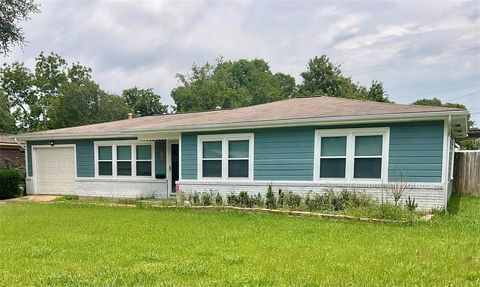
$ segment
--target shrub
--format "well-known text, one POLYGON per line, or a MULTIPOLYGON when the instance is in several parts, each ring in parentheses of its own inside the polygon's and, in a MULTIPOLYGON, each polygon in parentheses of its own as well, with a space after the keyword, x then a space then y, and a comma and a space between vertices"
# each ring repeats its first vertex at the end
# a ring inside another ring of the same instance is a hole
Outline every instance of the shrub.
POLYGON ((243 191, 239 193, 238 198, 238 205, 245 207, 253 207, 253 198, 250 198, 250 197, 246 191, 243 191))
POLYGON ((176 195, 176 201, 178 205, 183 206, 187 200, 187 195, 183 192, 178 192, 176 195))
POLYGON ((283 203, 284 206, 290 208, 298 209, 300 206, 302 199, 301 195, 291 192, 287 192, 289 193, 284 193, 283 196, 284 196, 283 203))
POLYGON ((192 201, 191 201, 194 205, 198 205, 200 202, 200 198, 199 194, 195 191, 192 196, 192 201))
POLYGON ((211 193, 203 193, 201 196, 201 202, 203 206, 208 206, 212 204, 212 197, 213 197, 211 193))
POLYGON ((283 207, 284 203, 284 195, 281 189, 279 189, 277 202, 277 206, 279 207, 283 207))
POLYGON ((261 194, 259 193, 253 197, 253 204, 258 207, 263 207, 264 205, 264 201, 261 194))
POLYGON ((227 196, 227 201, 228 205, 232 206, 236 206, 238 203, 238 199, 236 195, 232 193, 227 196))
POLYGON ((0 168, 0 199, 5 199, 9 198, 18 197, 22 195, 20 187, 21 179, 21 174, 17 170, 5 168, 0 168))
POLYGON ((269 186, 266 195, 266 199, 265 204, 267 208, 272 209, 276 209, 276 202, 275 197, 272 190, 272 186, 270 184, 269 186))
POLYGON ((418 205, 415 201, 415 199, 412 200, 410 196, 408 196, 408 199, 406 201, 406 208, 410 211, 415 211, 418 206, 418 205))
POLYGON ((223 199, 222 197, 218 192, 215 198, 215 204, 220 206, 223 205, 223 199))

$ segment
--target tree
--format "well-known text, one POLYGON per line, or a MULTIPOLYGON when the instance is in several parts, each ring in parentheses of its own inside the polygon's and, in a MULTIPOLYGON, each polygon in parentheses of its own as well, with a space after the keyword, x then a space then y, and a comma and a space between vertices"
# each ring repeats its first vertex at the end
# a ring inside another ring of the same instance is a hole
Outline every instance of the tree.
POLYGON ((338 97, 384 102, 389 102, 387 95, 381 82, 377 81, 373 81, 371 87, 368 89, 362 86, 357 83, 353 83, 351 79, 343 75, 339 65, 336 65, 330 62, 330 59, 325 55, 323 55, 309 60, 308 64, 307 71, 300 73, 303 81, 298 87, 296 96, 320 96, 324 95, 338 97))
POLYGON ((83 80, 65 84, 62 86, 61 91, 62 96, 55 98, 50 109, 49 116, 50 120, 48 125, 52 128, 59 128, 83 125, 126 119, 131 111, 131 109, 125 102, 123 98, 118 96, 109 94, 101 90, 97 84, 90 80, 83 80))
POLYGON ((4 93, 0 90, 0 133, 14 133, 16 130, 15 121, 13 117, 10 112, 10 108, 8 102, 8 100, 4 93))
POLYGON ((214 109, 219 106, 223 108, 234 108, 259 104, 285 99, 292 97, 295 89, 295 81, 293 77, 281 73, 273 74, 270 70, 269 64, 262 59, 230 61, 224 62, 220 57, 214 65, 207 63, 202 66, 193 65, 191 74, 179 74, 176 76, 181 84, 170 93, 177 106, 177 110, 182 112, 191 111, 201 111, 214 109))
POLYGON ((68 83, 87 81, 91 79, 91 69, 76 63, 70 65, 60 56, 54 53, 46 55, 42 52, 36 59, 36 63, 34 72, 27 68, 23 63, 17 62, 10 64, 5 64, 0 70, 0 88, 6 94, 16 122, 21 131, 31 131, 42 130, 49 127, 45 123, 45 112, 55 99, 61 95, 62 86, 68 83))
POLYGON ((15 45, 23 46, 26 42, 23 30, 18 24, 19 21, 23 21, 28 19, 30 13, 39 13, 39 5, 32 0, 2 0, 0 3, 0 54, 7 54, 10 50, 10 46, 15 45))
MULTIPOLYGON (((457 103, 448 103, 450 102, 442 103, 441 99, 436 98, 428 99, 424 98, 416 101, 411 104, 416 105, 432 106, 443 107, 456 108, 469 111, 468 110, 465 105, 457 103)), ((471 128, 475 126, 475 125, 474 121, 470 120, 470 115, 468 115, 468 127, 471 128)))
POLYGON ((155 94, 152 88, 147 89, 143 89, 135 87, 134 88, 126 89, 121 93, 126 102, 134 111, 134 112, 140 116, 147 116, 163 114, 167 112, 167 106, 161 103, 161 97, 157 94, 155 94))

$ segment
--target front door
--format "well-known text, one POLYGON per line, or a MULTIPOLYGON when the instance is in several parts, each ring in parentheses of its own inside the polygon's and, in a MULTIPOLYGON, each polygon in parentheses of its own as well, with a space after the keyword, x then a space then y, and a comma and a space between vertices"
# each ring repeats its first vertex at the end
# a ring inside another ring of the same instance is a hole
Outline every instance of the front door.
POLYGON ((179 177, 179 144, 177 143, 172 143, 170 147, 171 153, 171 158, 170 156, 171 162, 170 161, 171 171, 171 178, 170 182, 171 186, 170 189, 174 194, 176 191, 176 182, 178 181, 179 177))

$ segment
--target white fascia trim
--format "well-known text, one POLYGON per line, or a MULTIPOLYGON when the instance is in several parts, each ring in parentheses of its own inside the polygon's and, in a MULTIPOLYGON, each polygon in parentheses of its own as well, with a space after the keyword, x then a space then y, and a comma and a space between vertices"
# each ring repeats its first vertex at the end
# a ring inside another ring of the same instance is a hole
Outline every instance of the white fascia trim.
POLYGON ((125 134, 118 132, 120 133, 107 133, 97 134, 87 133, 65 134, 56 134, 34 135, 27 135, 29 134, 21 135, 17 135, 17 140, 28 141, 53 140, 88 139, 102 139, 125 138, 131 138, 135 135, 125 134))
MULTIPOLYGON (((414 113, 409 113, 367 116, 351 116, 329 117, 294 119, 276 120, 272 120, 256 122, 248 122, 226 123, 207 125, 190 126, 170 128, 164 128, 163 131, 167 132, 191 132, 215 130, 230 130, 250 128, 292 127, 299 126, 318 126, 335 125, 360 124, 381 123, 422 121, 433 120, 443 120, 450 115, 466 116, 468 114, 463 111, 452 111, 448 112, 436 112, 414 113)), ((130 129, 121 132, 125 134, 129 133, 133 134, 150 133, 159 129, 151 128, 149 129, 137 129, 139 130, 130 129)))

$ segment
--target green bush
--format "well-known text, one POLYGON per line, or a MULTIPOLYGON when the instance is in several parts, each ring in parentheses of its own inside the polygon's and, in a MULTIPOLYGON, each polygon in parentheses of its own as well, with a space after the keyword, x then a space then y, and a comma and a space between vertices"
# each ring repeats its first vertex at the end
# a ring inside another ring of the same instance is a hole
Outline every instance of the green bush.
POLYGON ((269 186, 266 195, 266 199, 265 204, 267 208, 271 209, 275 209, 276 207, 276 202, 275 197, 272 190, 272 186, 270 184, 269 186))
POLYGON ((241 191, 238 196, 238 205, 244 207, 253 207, 253 198, 250 197, 246 191, 241 191))
POLYGON ((0 199, 4 199, 18 197, 22 195, 22 192, 20 188, 21 178, 21 174, 17 170, 5 168, 1 168, 0 171, 0 199))
POLYGON ((295 209, 299 209, 302 200, 302 196, 298 194, 292 192, 288 192, 283 194, 284 198, 283 199, 283 206, 289 208, 295 209))
POLYGON ((259 207, 263 207, 264 205, 264 201, 261 194, 259 193, 253 197, 253 202, 254 206, 259 207))
POLYGON ((232 193, 227 196, 227 204, 231 206, 236 206, 238 203, 238 197, 234 194, 232 193))
POLYGON ((279 189, 277 202, 277 206, 281 208, 282 206, 283 208, 284 202, 284 195, 281 189, 279 189))
POLYGON ((217 192, 215 199, 215 204, 219 206, 223 205, 223 200, 222 196, 218 193, 217 192))
POLYGON ((192 196, 192 201, 190 202, 194 205, 199 205, 200 203, 200 198, 199 194, 195 191, 192 196))
POLYGON ((208 206, 212 204, 212 200, 213 196, 211 193, 203 193, 201 196, 201 202, 203 206, 208 206))

